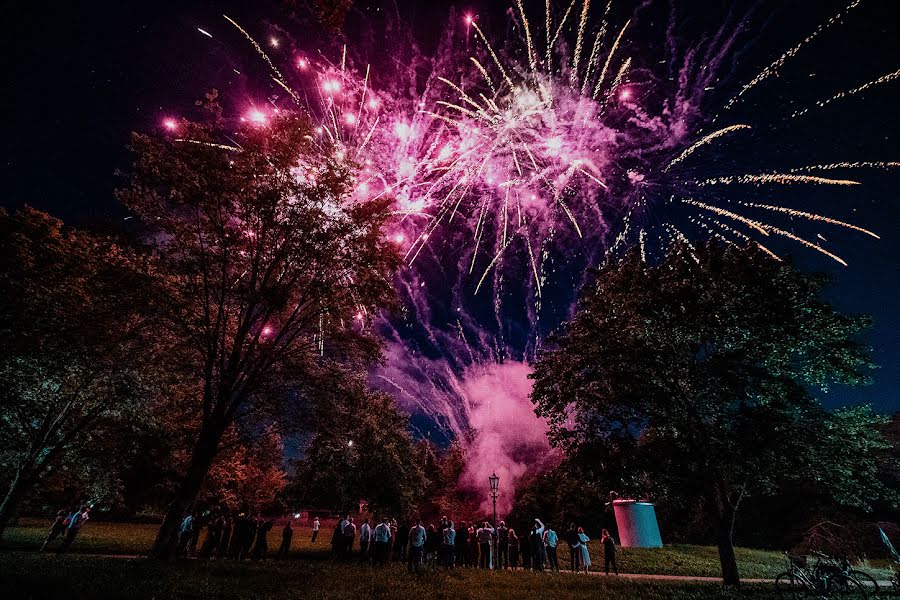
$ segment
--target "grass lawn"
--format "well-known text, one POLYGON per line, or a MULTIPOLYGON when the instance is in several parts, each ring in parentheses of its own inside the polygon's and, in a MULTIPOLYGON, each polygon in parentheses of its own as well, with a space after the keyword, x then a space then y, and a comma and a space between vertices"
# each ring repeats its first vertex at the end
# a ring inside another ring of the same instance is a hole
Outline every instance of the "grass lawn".
MULTIPOLYGON (((24 519, 6 531, 0 550, 0 590, 12 591, 0 597, 41 599, 55 596, 140 599, 145 598, 318 598, 353 599, 388 597, 400 600, 442 598, 546 598, 560 599, 606 596, 624 600, 635 598, 682 598, 687 599, 772 597, 771 586, 748 586, 739 593, 725 592, 716 584, 617 579, 568 574, 488 573, 465 569, 410 578, 398 564, 375 570, 365 567, 336 564, 329 560, 329 535, 323 526, 317 545, 311 545, 309 528, 295 528, 290 560, 258 563, 223 561, 188 561, 172 564, 141 558, 116 558, 98 555, 145 555, 153 540, 157 525, 89 522, 75 542, 72 555, 62 556, 35 553, 46 535, 47 523, 24 519)), ((619 572, 630 573, 719 577, 717 549, 703 546, 673 545, 660 549, 619 549, 619 572)), ((786 567, 781 553, 740 548, 736 550, 743 578, 772 578, 786 567)), ((277 528, 268 535, 271 553, 280 545, 280 532, 277 528)), ((592 560, 602 562, 602 550, 592 541, 591 550, 592 560)), ((568 565, 568 551, 560 548, 560 565, 568 565)), ((889 579, 889 572, 869 569, 879 579, 889 579)))
POLYGON ((739 592, 725 592, 718 584, 631 580, 581 575, 514 572, 498 573, 464 569, 411 576, 398 564, 381 569, 342 565, 324 560, 267 561, 262 563, 223 561, 187 561, 171 564, 149 559, 124 559, 85 554, 58 555, 29 552, 0 552, 0 587, 3 598, 38 600, 64 598, 155 600, 180 598, 255 599, 301 599, 364 600, 386 598, 398 600, 482 599, 487 600, 522 600, 535 598, 561 600, 612 598, 619 600, 663 600, 761 599, 773 597, 771 586, 747 586, 739 592))

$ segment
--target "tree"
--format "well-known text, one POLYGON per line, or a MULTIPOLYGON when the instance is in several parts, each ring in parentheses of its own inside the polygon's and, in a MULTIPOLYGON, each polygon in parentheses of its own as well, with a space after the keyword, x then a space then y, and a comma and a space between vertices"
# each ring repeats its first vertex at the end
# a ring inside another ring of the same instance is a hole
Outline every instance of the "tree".
POLYGON ((225 131, 214 93, 209 94, 210 123, 179 122, 176 137, 161 139, 134 134, 131 147, 136 156, 129 185, 119 196, 146 227, 168 288, 167 325, 175 338, 186 341, 186 362, 201 385, 192 409, 200 422, 187 470, 174 493, 154 543, 154 556, 173 557, 180 519, 197 498, 226 430, 236 422, 253 417, 267 399, 288 385, 297 386, 297 399, 314 392, 312 372, 323 356, 346 363, 376 357, 377 345, 365 332, 365 317, 392 297, 388 273, 397 260, 395 248, 381 235, 381 226, 387 215, 387 200, 355 201, 352 194, 353 168, 339 147, 322 142, 305 116, 285 114, 262 122, 246 123, 235 135, 225 131))
POLYGON ((537 413, 549 420, 552 443, 575 449, 584 444, 595 445, 627 469, 608 464, 601 467, 618 472, 619 493, 646 494, 650 486, 701 504, 716 538, 725 584, 740 584, 733 546, 734 520, 742 499, 749 494, 769 494, 787 480, 806 479, 828 489, 843 503, 865 507, 880 491, 873 452, 883 444, 876 429, 877 420, 867 408, 829 413, 811 396, 810 387, 832 383, 863 384, 871 363, 866 350, 852 338, 870 323, 868 318, 842 315, 820 298, 824 277, 802 274, 789 264, 774 261, 755 249, 723 248, 712 243, 701 247, 679 246, 657 266, 647 265, 636 252, 595 272, 595 283, 584 288, 575 315, 536 362, 533 395, 537 413))
POLYGON ((155 361, 152 308, 156 296, 146 262, 108 240, 63 227, 61 221, 27 207, 15 215, 0 211, 0 243, 3 247, 0 268, 0 337, 4 341, 0 354, 0 478, 8 484, 0 509, 0 536, 22 500, 55 462, 75 445, 93 441, 96 453, 103 453, 102 440, 89 437, 99 423, 137 411, 161 377, 153 368, 155 361))
POLYGON ((411 437, 407 431, 408 417, 399 413, 390 395, 371 390, 362 378, 350 379, 335 375, 331 393, 321 395, 315 405, 316 431, 305 450, 305 454, 296 471, 292 494, 296 501, 309 505, 346 510, 364 498, 372 511, 383 511, 403 517, 417 505, 425 490, 425 480, 411 437))

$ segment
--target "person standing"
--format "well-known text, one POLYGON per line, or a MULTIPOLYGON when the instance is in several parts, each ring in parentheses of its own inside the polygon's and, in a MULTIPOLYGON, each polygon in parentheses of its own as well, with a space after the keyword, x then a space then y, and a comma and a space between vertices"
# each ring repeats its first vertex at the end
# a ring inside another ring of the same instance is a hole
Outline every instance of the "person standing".
MULTIPOLYGON (((587 543, 592 540, 584 533, 584 529, 580 527, 578 529, 578 534, 579 548, 581 556, 581 563, 584 568, 584 572, 587 573, 591 566, 591 554, 588 550, 587 543)), ((615 554, 615 544, 613 544, 613 554, 615 554)), ((615 565, 616 561, 613 557, 613 565, 615 565)))
POLYGON ((557 556, 558 534, 553 530, 551 525, 547 524, 545 528, 543 538, 548 565, 552 570, 558 573, 559 569, 557 556))
POLYGON ((277 558, 282 559, 286 558, 291 546, 293 533, 292 521, 289 518, 282 531, 282 541, 277 554, 277 558))
POLYGON ((189 552, 189 544, 192 537, 196 518, 192 511, 186 515, 181 524, 179 530, 179 537, 176 552, 176 557, 187 557, 189 552))
POLYGON ((258 530, 260 523, 259 516, 248 516, 247 524, 248 528, 241 552, 241 556, 247 557, 251 557, 251 549, 257 536, 258 530))
POLYGON ((65 532, 65 536, 61 544, 57 550, 57 554, 65 552, 70 548, 81 529, 89 519, 89 513, 90 509, 87 505, 83 505, 80 509, 72 513, 68 518, 68 524, 65 532))
POLYGON ((442 552, 443 565, 445 569, 453 568, 455 561, 456 532, 453 521, 448 519, 443 533, 442 552))
POLYGON ((387 560, 390 552, 391 534, 391 529, 385 516, 381 522, 376 526, 373 534, 374 546, 374 557, 376 562, 383 565, 387 560))
POLYGON ((245 552, 246 540, 250 533, 250 519, 249 515, 241 514, 235 524, 230 546, 230 552, 233 558, 240 560, 245 552))
POLYGON ((477 568, 479 561, 479 545, 477 536, 477 532, 475 528, 475 522, 469 528, 468 534, 469 552, 469 565, 477 568))
POLYGON ((604 557, 605 571, 608 576, 609 572, 609 568, 611 564, 615 574, 618 575, 616 560, 616 544, 612 537, 606 529, 602 529, 601 542, 604 549, 604 557))
MULTIPOLYGON (((406 559, 408 539, 408 531, 406 528, 401 532, 399 524, 395 519, 392 519, 390 524, 391 528, 391 534, 393 542, 393 546, 391 552, 393 561, 401 562, 406 559)), ((411 523, 410 528, 414 525, 411 523)))
POLYGON ((360 561, 365 561, 371 558, 372 529, 368 516, 364 521, 360 528, 360 551, 359 553, 360 561))
POLYGON ((207 528, 207 533, 203 543, 200 548, 199 556, 203 558, 210 558, 219 546, 224 525, 224 518, 220 516, 213 516, 211 519, 207 528))
POLYGON ((526 532, 519 539, 519 544, 520 554, 522 561, 522 568, 527 571, 532 569, 532 560, 530 536, 530 532, 526 532))
POLYGON ((432 571, 435 569, 437 561, 437 556, 441 546, 442 540, 434 524, 430 524, 427 529, 426 535, 425 546, 426 567, 430 567, 432 571))
POLYGON ((509 561, 508 544, 509 529, 507 527, 504 521, 500 521, 499 525, 496 529, 496 557, 494 567, 498 570, 504 570, 508 565, 509 561))
POLYGON ((467 558, 468 550, 468 525, 463 520, 460 524, 458 532, 455 538, 455 564, 458 566, 467 566, 468 562, 467 558))
POLYGON ((514 570, 518 567, 519 553, 519 539, 516 534, 514 529, 510 528, 508 531, 508 560, 510 568, 514 570))
POLYGON ((67 521, 67 513, 63 510, 59 510, 53 522, 46 538, 39 551, 44 551, 49 544, 54 541, 66 530, 68 524, 67 521))
POLYGON ((312 527, 312 531, 311 544, 315 544, 318 536, 320 525, 319 517, 315 517, 313 521, 312 527))
POLYGON ((225 558, 228 556, 229 548, 231 541, 233 527, 232 518, 229 514, 222 517, 223 522, 222 531, 219 544, 215 551, 217 558, 225 558))
POLYGON ((578 530, 574 523, 570 523, 569 528, 565 534, 565 540, 568 546, 570 555, 570 570, 577 573, 580 569, 581 561, 581 545, 578 530))
POLYGON ((407 567, 409 573, 418 573, 423 560, 423 556, 426 539, 426 531, 421 523, 421 519, 418 519, 413 527, 409 530, 408 539, 408 554, 407 567))
POLYGON ((530 536, 531 556, 532 568, 536 571, 543 571, 544 563, 544 545, 543 540, 544 526, 540 519, 536 518, 530 536))
POLYGON ((492 541, 495 530, 486 520, 482 527, 476 532, 476 536, 479 548, 479 568, 484 569, 490 569, 492 564, 492 541))
POLYGON ((274 527, 274 522, 266 520, 264 521, 260 518, 261 523, 259 523, 256 534, 256 540, 252 556, 255 559, 265 560, 267 556, 268 546, 267 540, 268 532, 274 527))
POLYGON ((356 535, 357 529, 353 518, 348 516, 343 529, 343 540, 342 553, 345 560, 351 559, 352 549, 356 535))

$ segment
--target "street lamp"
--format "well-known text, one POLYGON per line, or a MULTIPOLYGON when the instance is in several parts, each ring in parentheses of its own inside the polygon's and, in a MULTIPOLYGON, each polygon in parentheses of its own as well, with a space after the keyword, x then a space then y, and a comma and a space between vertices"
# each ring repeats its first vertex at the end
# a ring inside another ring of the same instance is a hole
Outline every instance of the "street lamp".
POLYGON ((497 499, 498 495, 499 483, 500 478, 499 478, 494 471, 489 478, 490 492, 493 504, 493 526, 497 527, 497 499))

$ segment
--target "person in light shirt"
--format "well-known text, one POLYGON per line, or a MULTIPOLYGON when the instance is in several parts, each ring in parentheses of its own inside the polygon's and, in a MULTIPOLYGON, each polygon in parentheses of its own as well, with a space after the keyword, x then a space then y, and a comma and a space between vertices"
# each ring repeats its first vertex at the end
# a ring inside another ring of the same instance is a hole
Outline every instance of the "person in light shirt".
POLYGON ((426 538, 426 531, 421 523, 421 519, 417 519, 416 523, 410 530, 408 536, 409 545, 407 566, 409 573, 418 573, 420 567, 423 561, 423 555, 426 538))
POLYGON ((381 522, 375 528, 373 536, 374 544, 374 558, 376 562, 383 565, 388 559, 390 550, 391 534, 391 529, 387 517, 383 517, 381 522))
POLYGON ((370 546, 371 546, 373 530, 369 522, 369 518, 366 518, 361 526, 359 531, 360 549, 360 561, 364 561, 370 558, 370 546))
POLYGON ((559 572, 557 556, 558 534, 553 530, 551 525, 546 524, 543 536, 548 565, 554 571, 559 572))
POLYGON ((320 525, 319 517, 315 517, 313 523, 313 528, 311 540, 311 543, 315 544, 316 540, 318 536, 320 525))

